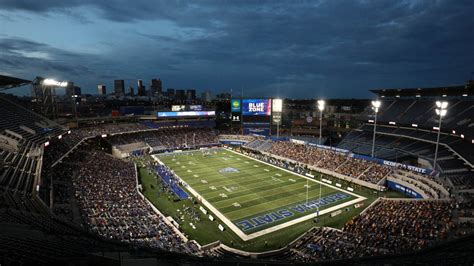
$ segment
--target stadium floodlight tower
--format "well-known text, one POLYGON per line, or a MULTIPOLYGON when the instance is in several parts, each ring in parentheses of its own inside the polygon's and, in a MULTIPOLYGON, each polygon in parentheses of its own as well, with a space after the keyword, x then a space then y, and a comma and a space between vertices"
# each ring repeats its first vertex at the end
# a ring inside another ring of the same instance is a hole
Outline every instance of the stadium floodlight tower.
POLYGON ((371 156, 374 157, 375 145, 376 130, 377 116, 379 109, 381 105, 381 101, 377 100, 376 101, 372 101, 371 104, 372 104, 375 115, 374 122, 373 138, 372 149, 371 156))
POLYGON ((272 104, 272 108, 273 114, 272 112, 273 117, 273 121, 276 122, 277 128, 277 138, 279 138, 279 129, 281 121, 283 100, 281 99, 273 99, 272 104))
POLYGON ((322 134, 322 116, 325 105, 325 101, 323 100, 319 100, 317 101, 318 105, 318 109, 320 112, 320 117, 319 122, 320 126, 319 135, 319 143, 321 146, 322 134))
POLYGON ((435 153, 433 168, 435 171, 436 169, 437 159, 439 142, 440 136, 442 119, 447 113, 448 102, 444 101, 436 101, 436 106, 437 108, 435 109, 436 113, 439 117, 439 122, 437 138, 435 153))
POLYGON ((54 118, 56 114, 55 89, 59 88, 64 88, 68 86, 68 82, 64 81, 58 81, 54 79, 47 79, 40 77, 36 77, 32 84, 32 92, 36 102, 39 106, 42 114, 50 118, 54 118))

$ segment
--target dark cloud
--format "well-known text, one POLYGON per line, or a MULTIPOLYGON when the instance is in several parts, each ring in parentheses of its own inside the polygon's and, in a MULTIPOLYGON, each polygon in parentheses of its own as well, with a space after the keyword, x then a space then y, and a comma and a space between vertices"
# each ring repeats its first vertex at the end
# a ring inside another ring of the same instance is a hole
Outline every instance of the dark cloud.
MULTIPOLYGON (((19 10, 41 14, 62 13, 73 15, 76 8, 90 8, 92 13, 106 20, 133 25, 142 21, 154 21, 158 26, 165 22, 173 26, 173 34, 164 34, 158 31, 137 29, 125 37, 139 42, 134 50, 114 44, 107 53, 95 59, 95 64, 87 64, 84 71, 91 74, 90 83, 103 83, 99 78, 126 75, 132 77, 148 78, 159 74, 169 86, 224 89, 245 87, 248 91, 269 96, 277 87, 288 97, 308 97, 323 94, 328 97, 369 97, 368 89, 376 87, 435 86, 464 82, 471 75, 474 55, 470 52, 474 46, 474 1, 424 1, 416 0, 394 1, 383 0, 377 1, 285 1, 159 1, 137 0, 131 1, 59 1, 23 1, 5 0, 0 2, 0 9, 15 12, 19 10)), ((64 62, 36 58, 38 65, 45 64, 48 69, 69 72, 77 76, 82 68, 72 69, 69 64, 76 55, 79 62, 84 62, 85 55, 68 54, 49 46, 17 39, 14 43, 0 42, 0 47, 9 51, 7 56, 0 59, 0 66, 11 67, 24 55, 14 51, 34 49, 54 54, 65 53, 68 60, 64 62)))
POLYGON ((92 70, 80 63, 88 60, 89 55, 82 54, 77 54, 51 47, 45 44, 39 43, 29 40, 0 36, 0 69, 7 69, 17 73, 22 73, 27 78, 34 78, 35 75, 44 75, 42 76, 52 75, 67 78, 90 75, 94 73, 92 70))

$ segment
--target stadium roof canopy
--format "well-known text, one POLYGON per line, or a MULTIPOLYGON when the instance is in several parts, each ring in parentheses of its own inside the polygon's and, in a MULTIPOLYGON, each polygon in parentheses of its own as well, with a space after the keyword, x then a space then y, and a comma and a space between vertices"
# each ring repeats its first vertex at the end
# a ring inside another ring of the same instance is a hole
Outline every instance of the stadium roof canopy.
POLYGON ((471 96, 474 95, 474 80, 470 80, 467 84, 463 85, 449 86, 442 87, 420 88, 409 88, 387 89, 379 89, 369 90, 373 93, 376 94, 380 97, 430 97, 463 96, 467 95, 471 96))
POLYGON ((22 79, 18 78, 1 75, 0 76, 0 90, 5 90, 11 88, 25 85, 31 83, 32 81, 22 79))

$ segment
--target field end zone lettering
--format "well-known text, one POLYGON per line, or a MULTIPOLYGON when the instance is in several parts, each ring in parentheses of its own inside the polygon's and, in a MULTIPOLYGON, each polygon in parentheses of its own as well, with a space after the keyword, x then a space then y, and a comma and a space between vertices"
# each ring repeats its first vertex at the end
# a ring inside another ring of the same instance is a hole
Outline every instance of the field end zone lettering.
POLYGON ((288 209, 282 209, 274 212, 270 212, 265 214, 253 217, 246 220, 241 221, 234 223, 237 225, 244 231, 259 227, 263 225, 270 224, 282 219, 293 216, 296 213, 304 213, 310 210, 333 203, 351 196, 341 193, 336 193, 331 195, 323 197, 323 198, 310 201, 306 204, 307 203, 301 203, 291 207, 288 209))

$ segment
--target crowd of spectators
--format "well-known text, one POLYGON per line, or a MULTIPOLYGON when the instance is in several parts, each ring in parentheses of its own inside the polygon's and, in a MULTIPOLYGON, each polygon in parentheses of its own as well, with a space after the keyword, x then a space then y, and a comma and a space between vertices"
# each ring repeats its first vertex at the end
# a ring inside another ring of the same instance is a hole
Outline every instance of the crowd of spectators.
POLYGON ((154 150, 167 150, 182 149, 218 143, 218 138, 214 130, 206 128, 195 129, 191 128, 177 128, 173 129, 161 129, 157 130, 117 135, 107 138, 108 141, 113 145, 121 145, 145 141, 154 150))
POLYGON ((102 152, 95 151, 88 154, 79 169, 79 174, 72 178, 78 205, 86 224, 90 227, 90 230, 106 238, 118 240, 144 247, 155 248, 178 252, 192 252, 191 247, 185 243, 181 237, 176 233, 170 225, 165 222, 165 218, 155 212, 151 207, 138 193, 135 167, 132 163, 120 160, 102 152))
POLYGON ((345 225, 342 231, 328 228, 317 228, 309 232, 290 247, 293 251, 295 260, 303 261, 330 260, 399 253, 416 251, 440 240, 446 239, 454 226, 452 219, 452 202, 435 200, 427 201, 399 200, 380 200, 362 214, 354 218, 345 225))
POLYGON ((299 144, 287 141, 276 141, 268 151, 269 153, 303 163, 307 165, 326 169, 332 171, 357 179, 372 183, 377 184, 391 171, 390 167, 380 165, 370 161, 350 157, 346 154, 334 151, 318 148, 314 146, 299 144))
POLYGON ((431 242, 446 239, 450 230, 455 227, 452 218, 452 213, 454 206, 451 201, 431 200, 384 200, 382 199, 362 214, 349 221, 344 227, 344 231, 362 236, 365 243, 374 243, 374 246, 382 247, 395 252, 400 252, 420 249, 431 242))
POLYGON ((106 134, 106 135, 126 132, 141 131, 145 130, 149 128, 142 124, 138 123, 126 123, 122 124, 103 124, 76 129, 72 129, 69 133, 63 135, 61 139, 56 139, 49 141, 49 146, 45 147, 43 157, 43 162, 44 168, 50 166, 75 146, 81 141, 86 138, 94 137, 99 136, 106 134))

